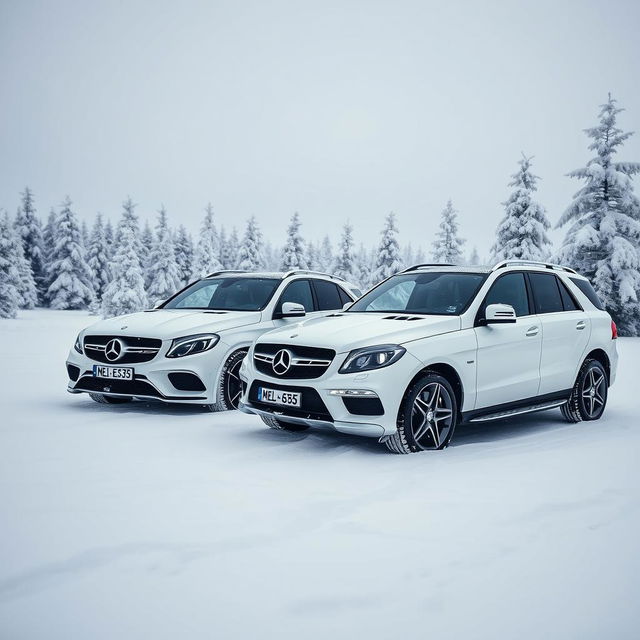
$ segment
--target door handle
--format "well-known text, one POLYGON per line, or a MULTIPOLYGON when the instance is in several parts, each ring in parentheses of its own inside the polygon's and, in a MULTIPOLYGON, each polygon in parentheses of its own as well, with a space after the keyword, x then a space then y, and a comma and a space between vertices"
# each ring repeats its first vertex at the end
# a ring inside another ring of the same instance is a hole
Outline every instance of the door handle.
POLYGON ((537 335, 539 331, 538 326, 534 326, 529 328, 526 332, 526 336, 528 337, 532 337, 537 335))
POLYGON ((576 326, 576 330, 581 330, 585 329, 586 325, 585 321, 581 320, 577 322, 576 326))

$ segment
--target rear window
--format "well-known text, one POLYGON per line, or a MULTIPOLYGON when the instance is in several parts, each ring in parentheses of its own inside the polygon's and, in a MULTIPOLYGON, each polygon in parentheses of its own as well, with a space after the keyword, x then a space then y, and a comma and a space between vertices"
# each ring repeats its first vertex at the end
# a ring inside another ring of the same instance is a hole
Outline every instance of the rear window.
POLYGON ((536 308, 536 312, 540 314, 560 312, 564 311, 564 308, 560 292, 555 275, 551 274, 535 273, 530 273, 529 276, 533 292, 536 308))
POLYGON ((597 294, 590 283, 586 280, 575 278, 570 278, 571 282, 577 286, 578 288, 589 300, 597 309, 604 310, 604 307, 597 294))

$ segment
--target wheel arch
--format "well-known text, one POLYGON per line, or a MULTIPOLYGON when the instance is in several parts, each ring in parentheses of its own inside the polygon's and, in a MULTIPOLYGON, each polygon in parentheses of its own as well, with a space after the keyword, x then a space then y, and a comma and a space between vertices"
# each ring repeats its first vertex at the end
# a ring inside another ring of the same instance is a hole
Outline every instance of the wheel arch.
POLYGON ((594 359, 601 363, 605 370, 607 378, 607 385, 610 386, 611 374, 611 365, 609 357, 607 353, 603 349, 597 348, 590 351, 586 356, 583 362, 589 359, 594 359))
POLYGON ((464 398, 464 387, 460 376, 455 368, 450 364, 443 362, 437 362, 424 367, 413 376, 406 389, 405 395, 418 379, 429 372, 433 372, 438 374, 445 378, 451 385, 454 391, 458 408, 458 414, 461 415, 464 398))

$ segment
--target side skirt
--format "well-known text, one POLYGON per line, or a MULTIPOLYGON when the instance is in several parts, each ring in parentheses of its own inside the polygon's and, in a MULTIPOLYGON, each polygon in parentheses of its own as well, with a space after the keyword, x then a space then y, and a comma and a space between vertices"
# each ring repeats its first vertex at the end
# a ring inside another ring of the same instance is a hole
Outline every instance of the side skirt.
POLYGON ((562 391, 520 400, 519 401, 486 407, 462 413, 462 422, 465 423, 471 422, 475 423, 495 420, 512 417, 518 415, 560 407, 567 402, 572 393, 572 389, 568 389, 562 391))

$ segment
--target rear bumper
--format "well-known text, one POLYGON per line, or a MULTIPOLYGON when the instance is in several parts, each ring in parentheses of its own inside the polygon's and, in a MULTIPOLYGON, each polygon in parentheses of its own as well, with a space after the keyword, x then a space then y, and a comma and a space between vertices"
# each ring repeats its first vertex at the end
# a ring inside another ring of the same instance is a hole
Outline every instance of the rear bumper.
POLYGON ((286 415, 282 412, 275 409, 271 410, 256 407, 249 402, 244 402, 240 401, 239 410, 245 413, 280 419, 284 422, 318 428, 332 428, 338 432, 368 437, 382 438, 385 434, 384 426, 378 424, 363 422, 354 422, 327 420, 319 420, 309 417, 286 415))

